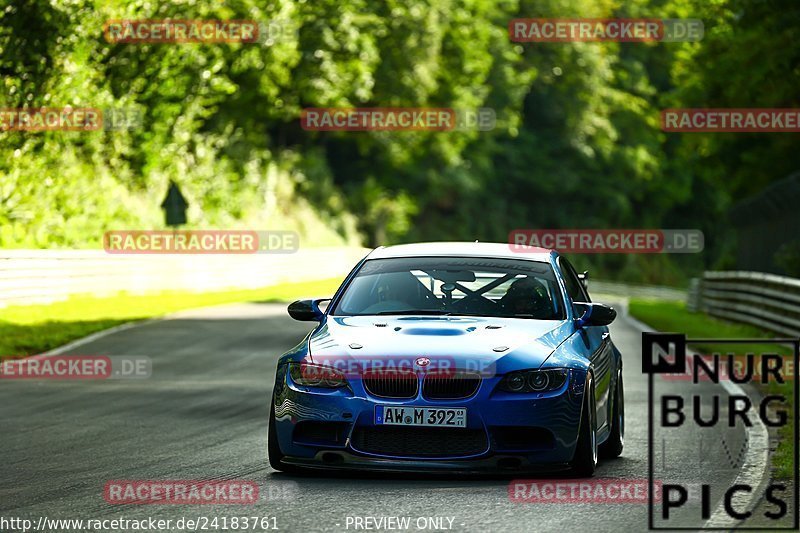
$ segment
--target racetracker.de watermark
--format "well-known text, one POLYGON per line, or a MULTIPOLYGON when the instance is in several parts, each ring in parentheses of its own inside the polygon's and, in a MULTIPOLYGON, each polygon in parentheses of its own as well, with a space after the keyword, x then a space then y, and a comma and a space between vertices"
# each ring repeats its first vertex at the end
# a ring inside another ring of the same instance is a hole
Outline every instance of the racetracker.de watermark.
POLYGON ((0 379, 11 380, 31 379, 36 380, 48 379, 59 380, 95 380, 118 379, 145 379, 150 377, 152 373, 152 362, 148 356, 98 356, 76 355, 58 355, 56 356, 0 356, 0 379))
POLYGON ((321 131, 463 131, 471 130, 488 131, 494 129, 496 124, 496 114, 492 108, 482 108, 463 110, 457 110, 450 108, 429 108, 376 107, 372 108, 307 108, 301 112, 301 127, 306 130, 321 131))
POLYGON ((519 18, 510 21, 508 27, 510 39, 515 42, 664 42, 694 42, 702 40, 704 33, 704 23, 698 19, 652 19, 648 18, 636 19, 631 18, 601 19, 576 18, 572 19, 550 18, 519 18))
POLYGON ((201 504, 232 504, 239 505, 256 503, 259 499, 259 486, 255 481, 241 480, 225 480, 219 481, 197 480, 110 480, 105 485, 103 495, 106 502, 110 504, 155 504, 159 505, 174 504, 194 505, 201 504))
POLYGON ((552 249, 564 253, 618 253, 633 254, 656 253, 698 253, 704 249, 704 236, 702 231, 692 229, 678 230, 656 229, 614 229, 602 230, 580 229, 515 229, 509 233, 509 245, 512 251, 522 253, 534 253, 546 249, 552 249))
POLYGON ((687 363, 685 372, 679 373, 666 373, 660 374, 661 378, 666 380, 689 381, 696 383, 703 381, 731 381, 735 383, 764 382, 795 379, 795 369, 793 357, 779 354, 729 353, 724 357, 719 353, 712 354, 687 354, 687 363), (721 358, 722 364, 717 363, 721 358))
MULTIPOLYGON (((633 479, 599 478, 585 480, 567 480, 539 479, 513 480, 508 487, 508 498, 515 503, 553 503, 557 504, 574 503, 629 504, 633 503, 648 504, 648 479, 633 479)), ((654 485, 654 499, 659 502, 661 498, 661 483, 657 481, 654 485)))
POLYGON ((343 374, 347 379, 357 379, 367 376, 375 378, 400 378, 411 375, 422 375, 452 379, 473 379, 475 375, 487 378, 496 376, 496 360, 491 358, 457 358, 450 356, 382 356, 378 357, 360 356, 337 356, 315 355, 312 361, 307 361, 301 367, 301 374, 306 377, 313 377, 318 374, 323 375, 330 370, 343 374))
POLYGON ((238 230, 117 230, 105 232, 103 240, 103 245, 106 252, 112 254, 249 254, 266 253, 281 254, 298 252, 299 246, 299 236, 295 231, 272 230, 268 231, 238 230))
POLYGON ((107 41, 111 43, 236 43, 254 43, 259 41, 259 26, 257 22, 250 20, 109 20, 104 25, 103 32, 107 41))
POLYGON ((759 108, 699 109, 666 109, 661 112, 661 129, 666 132, 800 132, 800 109, 759 108))
POLYGON ((22 131, 29 132, 52 131, 89 131, 112 130, 130 130, 142 127, 144 114, 141 109, 132 107, 128 108, 121 107, 104 109, 89 107, 66 107, 16 108, 0 108, 0 131, 22 131))
POLYGON ((115 19, 104 22, 103 31, 107 43, 121 43, 134 44, 157 43, 189 44, 194 43, 226 43, 261 44, 269 46, 278 42, 287 42, 298 37, 298 26, 290 20, 273 20, 268 23, 263 23, 252 20, 182 20, 160 19, 115 19))

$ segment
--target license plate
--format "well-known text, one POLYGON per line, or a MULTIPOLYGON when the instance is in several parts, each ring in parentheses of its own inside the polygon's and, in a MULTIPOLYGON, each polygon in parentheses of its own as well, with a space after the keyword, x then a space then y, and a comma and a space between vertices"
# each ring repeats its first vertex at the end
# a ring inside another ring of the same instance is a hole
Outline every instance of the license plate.
POLYGON ((429 426, 450 427, 466 427, 466 408, 439 408, 394 406, 376 406, 375 413, 375 423, 379 425, 429 426))

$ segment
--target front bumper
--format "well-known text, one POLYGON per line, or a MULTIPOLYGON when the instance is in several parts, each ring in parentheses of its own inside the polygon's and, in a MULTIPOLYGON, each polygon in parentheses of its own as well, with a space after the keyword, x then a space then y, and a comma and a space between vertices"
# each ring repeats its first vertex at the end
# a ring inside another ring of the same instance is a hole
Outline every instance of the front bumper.
POLYGON ((451 471, 480 473, 510 471, 557 471, 566 469, 573 456, 577 441, 583 390, 574 384, 583 382, 586 374, 574 370, 563 387, 553 392, 517 394, 496 390, 501 376, 484 377, 475 395, 467 399, 428 400, 420 392, 414 399, 396 400, 375 397, 368 394, 360 380, 349 380, 349 388, 330 390, 298 386, 290 377, 283 366, 276 384, 274 400, 278 441, 285 463, 310 468, 414 472, 451 471), (375 425, 375 409, 377 405, 428 407, 461 407, 467 410, 466 428, 425 428, 375 425))
POLYGON ((569 469, 569 463, 531 463, 527 458, 516 455, 495 455, 480 459, 455 459, 451 460, 429 459, 392 459, 355 455, 347 451, 321 451, 311 458, 285 457, 284 462, 296 466, 324 470, 342 470, 416 473, 421 474, 435 472, 454 472, 472 474, 484 474, 508 472, 534 472, 539 473, 564 471, 569 469))

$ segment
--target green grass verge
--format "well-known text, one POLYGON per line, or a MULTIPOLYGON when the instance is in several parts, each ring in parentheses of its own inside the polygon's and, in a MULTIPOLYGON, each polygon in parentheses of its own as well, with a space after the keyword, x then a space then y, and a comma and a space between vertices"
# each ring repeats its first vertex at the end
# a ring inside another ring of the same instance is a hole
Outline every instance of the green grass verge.
MULTIPOLYGON (((775 335, 753 326, 737 324, 717 319, 702 313, 690 313, 683 302, 669 302, 665 301, 632 299, 629 303, 629 311, 631 315, 658 331, 684 333, 690 338, 771 338, 775 335)), ((781 479, 791 479, 793 475, 794 431, 793 416, 789 413, 789 424, 779 429, 780 439, 778 447, 772 458, 775 477, 781 479)), ((792 356, 792 351, 790 347, 754 343, 737 345, 737 353, 777 353, 781 355, 792 356)), ((771 382, 766 386, 765 391, 772 394, 779 394, 788 398, 790 408, 794 410, 794 384, 788 381, 782 384, 771 382)), ((701 353, 710 353, 715 350, 719 351, 720 345, 693 344, 692 347, 701 353)), ((795 369, 795 380, 798 369, 795 369)))
POLYGON ((342 279, 338 278, 311 282, 291 283, 258 289, 203 293, 179 292, 175 291, 144 295, 121 293, 108 297, 75 296, 66 300, 44 305, 12 306, 0 309, 0 356, 30 355, 43 352, 98 331, 127 322, 157 317, 181 310, 236 302, 257 301, 283 302, 307 296, 332 296, 342 279))

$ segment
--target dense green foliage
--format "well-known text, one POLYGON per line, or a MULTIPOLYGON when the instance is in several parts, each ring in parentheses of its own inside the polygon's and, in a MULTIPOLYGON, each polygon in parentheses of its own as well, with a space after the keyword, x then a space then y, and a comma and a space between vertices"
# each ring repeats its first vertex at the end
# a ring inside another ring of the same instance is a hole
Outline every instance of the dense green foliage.
POLYGON ((143 127, 127 131, 73 132, 0 132, 0 246, 96 246, 103 229, 162 225, 158 206, 170 179, 178 181, 193 207, 188 216, 193 226, 299 227, 313 242, 361 239, 367 244, 428 239, 506 240, 509 230, 522 227, 638 227, 703 228, 708 253, 692 257, 603 257, 602 268, 617 275, 655 281, 678 281, 686 270, 726 264, 732 245, 726 214, 731 204, 798 168, 797 134, 663 133, 658 112, 667 107, 796 107, 798 103, 800 4, 794 0, 257 0, 158 2, 142 0, 8 0, 0 12, 0 107, 42 106, 127 107, 143 111, 143 127), (506 27, 513 17, 695 17, 705 22, 705 38, 699 43, 511 43, 506 27), (302 107, 387 106, 493 108, 499 120, 494 131, 412 132, 308 132, 299 127, 302 107), (275 40, 262 44, 110 44, 103 38, 103 21, 122 18, 252 19, 283 28, 275 40))

